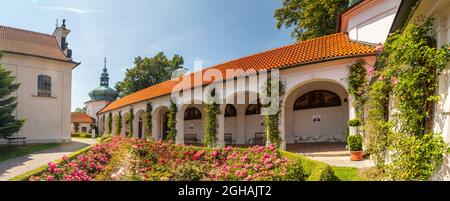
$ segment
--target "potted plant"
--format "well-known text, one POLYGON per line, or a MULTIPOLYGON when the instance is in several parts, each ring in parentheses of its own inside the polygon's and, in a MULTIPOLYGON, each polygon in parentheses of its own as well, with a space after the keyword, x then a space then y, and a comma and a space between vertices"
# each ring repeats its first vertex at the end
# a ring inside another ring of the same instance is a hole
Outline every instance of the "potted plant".
POLYGON ((363 149, 362 151, 363 136, 359 134, 353 134, 355 135, 350 135, 348 138, 348 142, 352 161, 359 161, 363 159, 363 149))

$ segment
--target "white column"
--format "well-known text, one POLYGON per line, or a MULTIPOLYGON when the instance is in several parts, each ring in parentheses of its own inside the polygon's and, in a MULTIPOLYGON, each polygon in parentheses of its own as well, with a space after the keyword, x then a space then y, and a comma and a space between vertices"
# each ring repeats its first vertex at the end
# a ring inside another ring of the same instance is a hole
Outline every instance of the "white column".
POLYGON ((178 144, 184 144, 184 110, 181 110, 177 112, 176 117, 176 131, 177 129, 176 142, 178 144))
POLYGON ((225 147, 224 135, 225 133, 225 119, 224 110, 225 112, 224 105, 223 109, 221 106, 219 114, 217 116, 218 122, 217 139, 218 137, 217 146, 220 147, 225 147))

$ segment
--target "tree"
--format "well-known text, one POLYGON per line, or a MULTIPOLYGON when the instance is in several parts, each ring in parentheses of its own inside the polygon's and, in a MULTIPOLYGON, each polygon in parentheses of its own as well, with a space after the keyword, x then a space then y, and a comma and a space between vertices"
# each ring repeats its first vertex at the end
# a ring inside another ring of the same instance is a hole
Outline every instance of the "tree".
POLYGON ((175 55, 169 60, 163 52, 160 52, 151 58, 144 57, 146 58, 137 57, 134 62, 135 66, 131 68, 126 70, 126 75, 123 81, 120 81, 116 83, 115 87, 120 97, 122 97, 135 92, 154 85, 170 79, 173 71, 183 69, 182 65, 184 64, 183 56, 175 55))
POLYGON ((87 111, 87 108, 85 107, 77 107, 75 110, 75 112, 84 113, 88 112, 87 111))
POLYGON ((295 27, 291 33, 291 37, 295 38, 299 41, 336 33, 337 19, 338 14, 345 10, 349 4, 349 0, 283 0, 282 6, 283 7, 275 10, 274 16, 277 21, 276 27, 280 30, 283 26, 286 28, 295 27))
MULTIPOLYGON (((14 83, 16 77, 9 75, 12 73, 1 66, 0 67, 0 136, 3 137, 10 136, 14 133, 18 132, 24 124, 24 120, 19 120, 12 114, 15 110, 17 106, 17 97, 10 95, 14 92, 19 88, 20 84, 18 83, 14 83)), ((1 59, 1 53, 0 56, 1 59)))
POLYGON ((219 111, 219 106, 216 102, 213 96, 210 95, 208 98, 208 101, 205 107, 205 114, 206 112, 205 121, 205 130, 204 145, 208 147, 215 147, 217 143, 216 140, 218 125, 218 120, 217 116, 220 112, 219 111))

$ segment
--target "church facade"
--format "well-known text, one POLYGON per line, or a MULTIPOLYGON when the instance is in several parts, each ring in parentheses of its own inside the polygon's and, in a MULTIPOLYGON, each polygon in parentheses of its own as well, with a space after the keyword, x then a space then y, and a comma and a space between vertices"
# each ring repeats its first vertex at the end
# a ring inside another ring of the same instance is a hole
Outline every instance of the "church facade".
POLYGON ((20 83, 20 87, 15 94, 18 104, 14 115, 19 119, 25 119, 24 125, 19 132, 13 135, 16 137, 26 137, 29 143, 65 142, 71 140, 71 127, 70 129, 72 70, 80 64, 72 60, 72 51, 68 48, 67 37, 70 32, 66 27, 64 20, 62 26, 57 26, 52 35, 4 26, 0 26, 0 51, 4 55, 0 60, 0 64, 8 70, 12 72, 11 74, 16 77, 16 82, 20 83))

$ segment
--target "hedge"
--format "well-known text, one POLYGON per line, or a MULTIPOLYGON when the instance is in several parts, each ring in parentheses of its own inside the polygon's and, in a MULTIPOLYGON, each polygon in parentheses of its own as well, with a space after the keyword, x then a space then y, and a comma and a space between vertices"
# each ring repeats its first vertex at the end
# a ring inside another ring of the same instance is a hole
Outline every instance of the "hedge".
POLYGON ((303 170, 304 175, 306 179, 306 181, 337 181, 338 179, 335 175, 333 170, 331 166, 327 164, 317 161, 308 158, 299 154, 289 152, 281 150, 280 152, 282 156, 287 158, 292 161, 297 161, 297 162, 302 164, 303 170))

